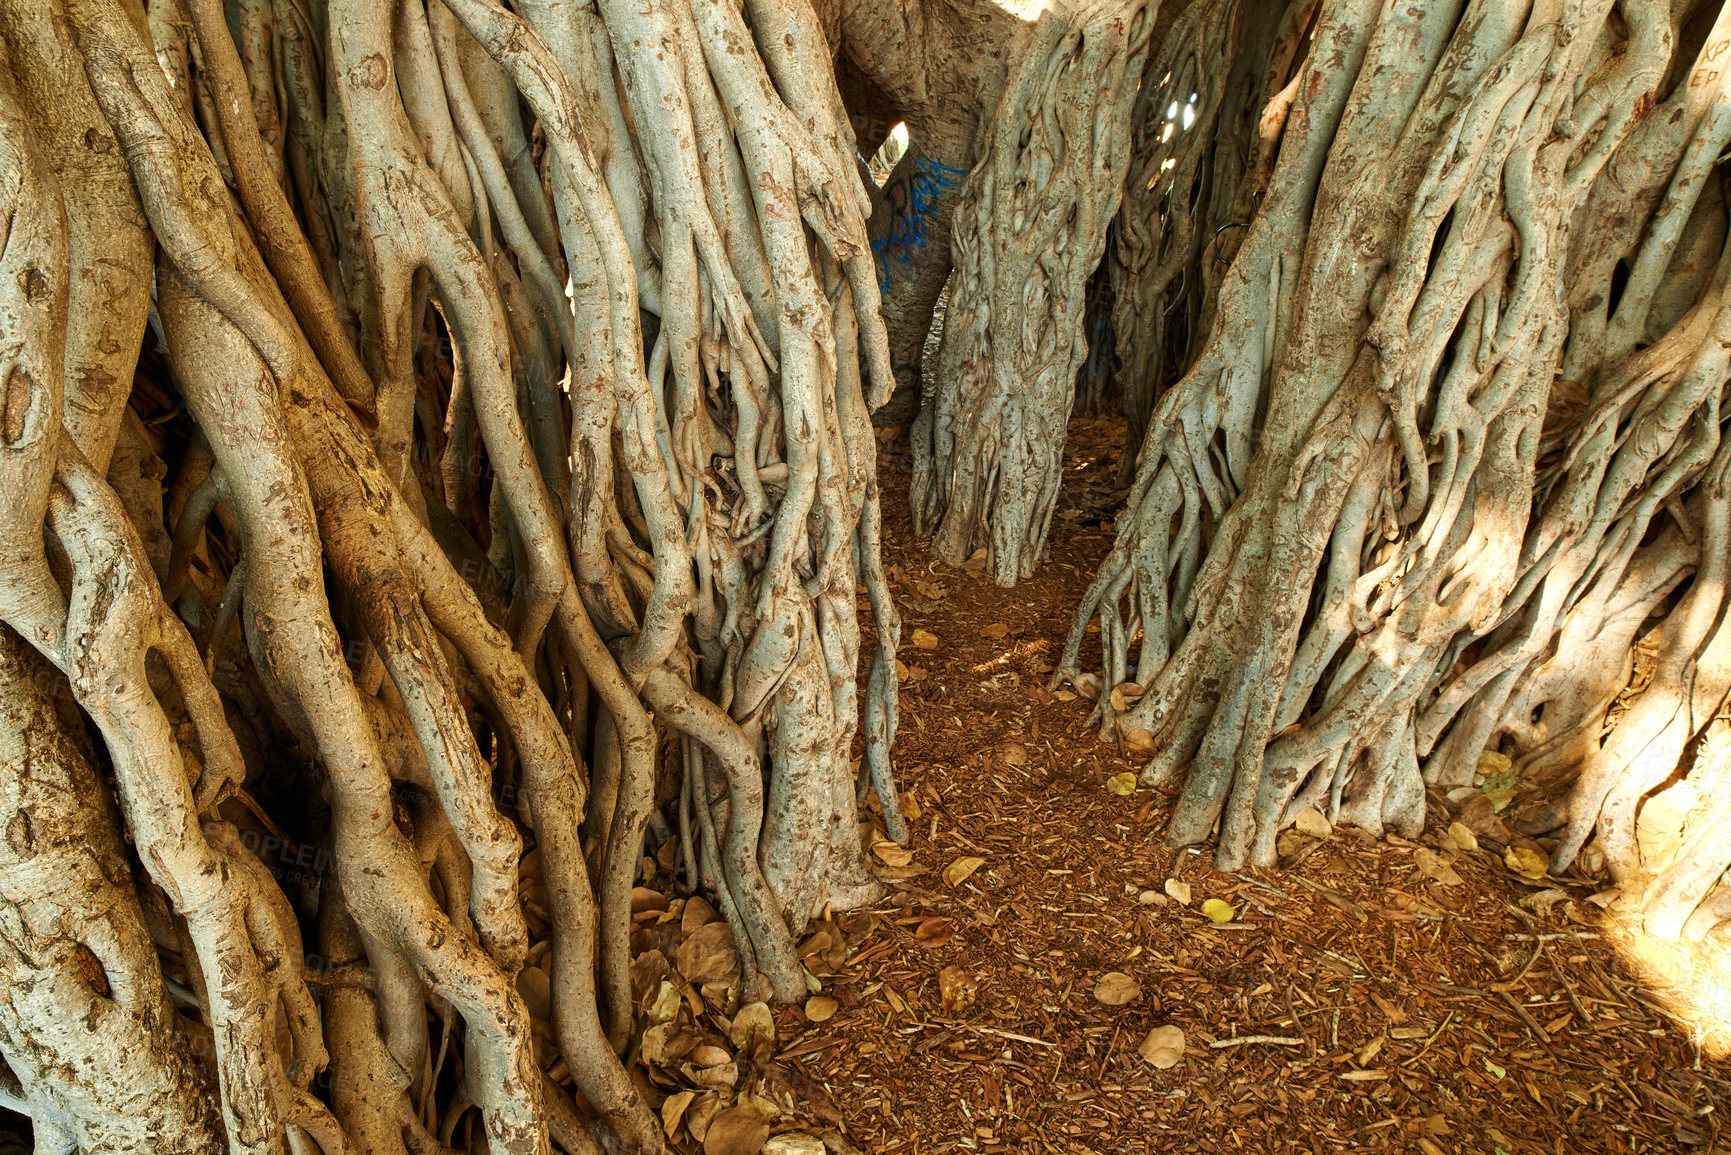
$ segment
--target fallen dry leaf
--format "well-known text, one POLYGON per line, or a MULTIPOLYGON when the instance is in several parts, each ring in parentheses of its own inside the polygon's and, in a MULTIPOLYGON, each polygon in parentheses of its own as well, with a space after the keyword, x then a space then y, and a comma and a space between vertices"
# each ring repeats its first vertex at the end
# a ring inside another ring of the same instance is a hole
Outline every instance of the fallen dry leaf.
POLYGON ((1139 756, 1146 757, 1155 750, 1155 740, 1151 731, 1141 728, 1130 730, 1124 737, 1125 744, 1128 751, 1139 756))
POLYGON ((1136 792, 1137 777, 1134 772, 1126 771, 1111 776, 1107 781, 1107 789, 1116 796, 1128 796, 1136 792))
POLYGON ((677 952, 678 969, 693 984, 715 982, 724 978, 738 966, 729 926, 724 921, 711 923, 699 928, 681 943, 677 952))
POLYGON ((873 854, 886 865, 896 867, 906 867, 912 860, 914 855, 911 849, 892 842, 880 841, 872 846, 873 854))
POLYGON ((1302 833, 1317 839, 1326 839, 1332 835, 1332 827, 1328 820, 1313 807, 1307 807, 1297 815, 1294 826, 1302 833))
POLYGON ((715 1067, 732 1062, 732 1055, 722 1047, 706 1043, 698 1046, 689 1052, 689 1060, 692 1065, 698 1067, 715 1067))
POLYGON ((1122 1006, 1140 999, 1142 994, 1142 988, 1133 978, 1121 972, 1104 973, 1095 985, 1093 993, 1095 999, 1104 1005, 1111 1006, 1122 1006))
POLYGON ((711 1121, 704 1139, 704 1155, 755 1155, 762 1150, 769 1136, 769 1122, 755 1105, 741 1105, 729 1109, 719 1114, 711 1121))
POLYGON ((1004 638, 1008 632, 1008 626, 1003 623, 992 623, 982 628, 980 632, 984 636, 995 640, 1004 638))
POLYGON ((1508 756, 1496 751, 1486 749, 1480 752, 1476 766, 1476 774, 1485 777, 1490 777, 1510 771, 1513 767, 1512 761, 1508 756))
POLYGON ((1120 713, 1124 712, 1139 699, 1144 695, 1145 691, 1139 684, 1132 682, 1126 682, 1113 687, 1110 696, 1110 702, 1114 709, 1120 713))
POLYGON ((1138 1054, 1154 1068, 1165 1069, 1174 1066, 1184 1054, 1186 1043, 1185 1036, 1180 1028, 1170 1025, 1152 1028, 1138 1049, 1138 1054))
POLYGON ((699 927, 720 921, 721 916, 700 896, 693 896, 687 900, 681 915, 681 933, 686 936, 693 934, 699 927))
POLYGON ((942 878, 950 887, 957 887, 985 864, 985 858, 974 856, 964 856, 956 859, 942 870, 942 878))
POLYGON ((1414 853, 1414 862, 1420 871, 1439 885, 1447 886, 1462 885, 1463 880, 1450 864, 1434 851, 1427 848, 1421 848, 1414 853))
POLYGON ((803 1010, 807 1019, 812 1022, 824 1022, 833 1017, 839 1007, 836 1000, 827 996, 817 995, 808 999, 803 1010))
POLYGON ((1183 905, 1189 905, 1192 895, 1190 885, 1186 882, 1169 877, 1164 884, 1164 892, 1171 898, 1183 905))
POLYGON ((776 1031, 773 1015, 768 1005, 762 1002, 755 1002, 740 1008, 729 1025, 728 1034, 730 1041, 743 1052, 749 1053, 760 1044, 774 1045, 776 1031))
POLYGON ((999 759, 1008 765, 1021 765, 1027 763, 1029 757, 1026 747, 1020 743, 1012 742, 1006 742, 999 752, 999 759))
POLYGON ((916 628, 911 635, 910 640, 918 649, 933 650, 937 649, 940 643, 938 637, 924 628, 916 628))
POLYGON ((935 948, 948 943, 953 933, 953 927, 947 919, 939 918, 926 918, 914 928, 913 937, 920 946, 928 948, 935 948))
POLYGON ((700 1142, 705 1138, 711 1122, 722 1107, 721 1099, 714 1091, 703 1092, 687 1109, 685 1117, 686 1127, 694 1139, 700 1142))
POLYGON ((695 1092, 687 1090, 670 1095, 662 1104, 660 1111, 664 1133, 671 1140, 679 1128, 687 1108, 695 1097, 695 1092))

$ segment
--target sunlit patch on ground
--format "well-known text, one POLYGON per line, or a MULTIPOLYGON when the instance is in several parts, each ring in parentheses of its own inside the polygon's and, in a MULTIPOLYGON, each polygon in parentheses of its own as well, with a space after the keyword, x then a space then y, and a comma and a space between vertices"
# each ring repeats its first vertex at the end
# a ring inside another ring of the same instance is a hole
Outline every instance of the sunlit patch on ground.
POLYGON ((1696 942, 1685 939, 1671 942, 1644 933, 1638 916, 1609 910, 1601 933, 1620 955, 1642 986, 1635 994, 1664 1014, 1694 1045, 1701 1058, 1717 1061, 1731 1056, 1731 936, 1722 930, 1696 942))

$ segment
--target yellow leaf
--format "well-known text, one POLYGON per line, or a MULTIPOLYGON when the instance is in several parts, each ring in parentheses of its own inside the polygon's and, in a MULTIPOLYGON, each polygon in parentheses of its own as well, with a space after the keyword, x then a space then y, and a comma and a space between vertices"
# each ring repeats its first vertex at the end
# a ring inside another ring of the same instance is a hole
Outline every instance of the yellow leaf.
POLYGON ((916 647, 927 650, 935 650, 940 643, 936 635, 923 628, 918 628, 913 631, 910 639, 916 647))
POLYGON ((1476 774, 1487 777, 1508 772, 1513 766, 1512 761, 1509 757, 1499 752, 1491 750, 1483 750, 1479 755, 1476 766, 1476 774))
POLYGON ((655 1000, 651 1005, 647 1014, 649 1022, 656 1024, 670 1023, 676 1019, 681 1005, 681 995, 671 982, 662 980, 655 1000))
POLYGON ((1459 849, 1468 851, 1478 849, 1478 842, 1476 834, 1464 824, 1457 821, 1449 826, 1447 833, 1459 849))
POLYGON ((1504 860, 1509 869, 1520 876, 1535 880, 1544 877, 1549 867, 1549 857, 1542 851, 1535 848, 1522 846, 1507 846, 1504 853, 1504 860))
POLYGON ((1136 792, 1137 780, 1135 773, 1126 771, 1109 777, 1107 785, 1109 790, 1117 796, 1128 796, 1136 792))
POLYGON ((1220 899, 1207 899, 1201 906, 1201 910, 1207 917, 1216 922, 1228 922, 1233 920, 1237 913, 1233 905, 1220 899))

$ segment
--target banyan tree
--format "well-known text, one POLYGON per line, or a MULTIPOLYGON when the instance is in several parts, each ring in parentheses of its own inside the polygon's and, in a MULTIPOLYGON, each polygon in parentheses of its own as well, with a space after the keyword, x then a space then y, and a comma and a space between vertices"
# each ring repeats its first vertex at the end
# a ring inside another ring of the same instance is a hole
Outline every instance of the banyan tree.
POLYGON ((875 417, 910 433, 912 521, 950 562, 984 555, 999 584, 1029 578, 1044 555, 1078 382, 1128 415, 1127 502, 1057 676, 1105 675, 1097 722, 1149 756, 1144 782, 1179 788, 1170 841, 1215 839, 1220 865, 1266 864, 1300 811, 1405 834, 1488 772, 1515 781, 1508 839, 1555 838, 1549 869, 1567 871, 1590 844, 1654 934, 1703 933, 1729 916, 1731 464, 1720 403, 1731 376, 1731 262, 1720 160, 1731 146, 1731 8, 1699 0, 1084 0, 1052 4, 965 0, 0 0, 0 1083, 0 1104, 30 1114, 41 1152, 657 1152, 677 1128, 649 1111, 642 1060, 665 1059, 702 1003, 742 1055, 760 1054, 769 1003, 804 999, 823 926, 879 897, 861 834, 906 841, 892 770, 899 624, 883 566, 875 417), (677 944, 642 880, 669 872, 684 901, 677 944), (881 189, 864 163, 900 123, 909 147, 881 189), (1660 799, 1683 827, 1661 859, 1640 824, 1660 799), (921 358, 946 283, 943 336, 922 377, 921 358))
POLYGON ((1589 841, 1650 933, 1703 933, 1731 915, 1731 787, 1726 755, 1731 636, 1725 587, 1731 528, 1722 401, 1731 378, 1726 198, 1720 162, 1731 139, 1731 10, 1712 3, 1195 3, 1176 15, 1150 55, 1133 131, 1135 149, 1111 266, 1125 409, 1145 429, 1114 544, 1076 616, 1058 677, 1103 667, 1102 723, 1148 753, 1143 783, 1179 787, 1166 838, 1180 845, 1215 837, 1221 867, 1274 863, 1279 832, 1308 807, 1371 831, 1416 835, 1431 805, 1491 775, 1519 782, 1508 838, 1554 837, 1549 870, 1565 873, 1589 841), (1643 855, 1641 812, 1658 800, 1684 822, 1663 855, 1643 855))
POLYGON ((5 939, 0 1024, 9 1104, 32 1114, 41 1151, 433 1151, 660 1150, 663 1134, 624 1065, 645 1025, 632 974, 633 890, 646 849, 677 847, 673 868, 723 916, 735 961, 724 983, 728 1008, 804 998, 809 978, 793 947, 808 920, 876 897, 860 853, 853 748, 890 834, 902 838, 890 768, 898 626, 882 574, 870 412, 893 388, 856 141, 830 63, 837 18, 805 3, 297 0, 21 0, 0 7, 1 401, 4 513, 0 567, 5 939))

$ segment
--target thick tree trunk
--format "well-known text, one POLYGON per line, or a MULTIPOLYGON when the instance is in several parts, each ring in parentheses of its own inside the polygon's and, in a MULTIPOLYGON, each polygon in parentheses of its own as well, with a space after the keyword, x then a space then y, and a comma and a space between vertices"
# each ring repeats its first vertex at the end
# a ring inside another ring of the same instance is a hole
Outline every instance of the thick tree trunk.
POLYGON ((1129 119, 1157 11, 1155 4, 1115 1, 1044 10, 1035 24, 1033 38, 983 134, 982 154, 957 207, 952 242, 957 262, 933 391, 913 431, 914 470, 909 494, 916 530, 934 532, 933 553, 955 564, 986 547, 994 580, 1006 586, 1031 573, 1042 558, 1061 474, 1062 447, 1079 365, 1088 354, 1081 330, 1087 283, 1102 257, 1109 222, 1117 208, 1128 158, 1129 119))
MULTIPOLYGON (((1663 5, 1461 3, 1411 8, 1338 0, 1321 4, 1291 96, 1273 95, 1262 124, 1279 128, 1278 155, 1251 220, 1219 292, 1204 346, 1152 414, 1116 545, 1078 613, 1059 676, 1075 674, 1088 621, 1099 617, 1106 685, 1134 680, 1128 710, 1100 712, 1155 750, 1143 780, 1185 779, 1168 838, 1193 843, 1218 828, 1221 865, 1273 861, 1276 833, 1308 805, 1370 829, 1416 833, 1430 786, 1470 785, 1482 751, 1502 746, 1560 796, 1523 824, 1534 835, 1562 827, 1551 869, 1561 871, 1594 829, 1627 893, 1659 933, 1675 934, 1731 858, 1721 837, 1717 746, 1688 769, 1678 758, 1714 718, 1731 683, 1720 670, 1726 535, 1720 395, 1731 371, 1718 336, 1724 293, 1725 201, 1710 170, 1731 132, 1720 93, 1726 16, 1711 6, 1674 15, 1663 5), (1641 862, 1632 830, 1642 797, 1683 774, 1703 805, 1687 854, 1669 866, 1641 862), (1602 747, 1596 741, 1636 626, 1685 580, 1664 627, 1659 669, 1602 747)), ((1240 53, 1297 42, 1299 5, 1263 15, 1271 30, 1238 39, 1240 53)))
POLYGON ((891 771, 898 624, 881 568, 871 413, 894 388, 854 139, 836 88, 823 18, 802 0, 562 3, 207 0, 0 3, 0 194, 8 231, 0 255, 0 485, 0 697, 8 774, 0 1042, 15 1076, 0 1091, 35 1118, 43 1150, 431 1151, 466 1133, 491 1152, 660 1150, 664 1135, 620 1059, 649 1026, 632 981, 634 895, 650 829, 668 842, 667 795, 680 795, 686 883, 724 910, 735 934, 725 1009, 808 993, 794 944, 809 919, 870 902, 852 758, 856 733, 888 834, 904 838, 891 771), (151 943, 71 701, 96 724, 137 858, 151 943), (167 362, 139 369, 147 317, 167 362), (177 473, 165 503, 159 454, 177 473))

